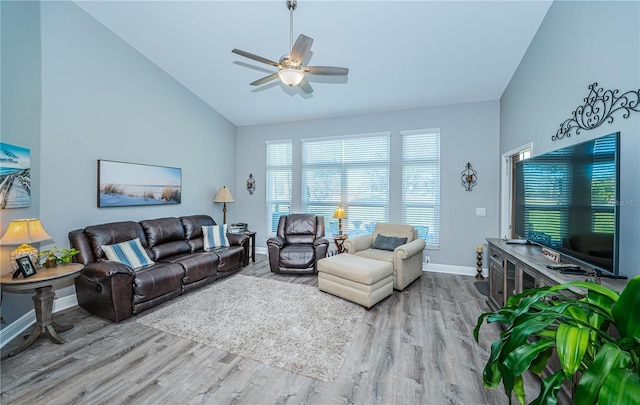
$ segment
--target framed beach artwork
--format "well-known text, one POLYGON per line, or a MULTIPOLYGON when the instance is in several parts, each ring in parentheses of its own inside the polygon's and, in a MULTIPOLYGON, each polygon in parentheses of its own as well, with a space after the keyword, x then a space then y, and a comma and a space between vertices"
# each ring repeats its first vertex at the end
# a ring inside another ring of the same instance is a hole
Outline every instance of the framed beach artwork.
POLYGON ((98 207, 114 207, 131 206, 181 204, 181 169, 177 168, 140 164, 103 160, 98 160, 98 207))
POLYGON ((30 149, 4 143, 0 143, 0 209, 11 208, 23 208, 30 207, 31 202, 30 149))

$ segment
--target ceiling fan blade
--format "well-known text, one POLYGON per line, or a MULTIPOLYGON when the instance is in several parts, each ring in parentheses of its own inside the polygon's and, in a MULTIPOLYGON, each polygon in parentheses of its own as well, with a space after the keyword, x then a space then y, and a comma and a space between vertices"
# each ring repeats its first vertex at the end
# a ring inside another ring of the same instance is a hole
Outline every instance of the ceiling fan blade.
POLYGON ((301 89, 303 92, 308 94, 313 92, 313 89, 309 83, 306 78, 303 78, 299 85, 298 85, 301 89))
POLYGON ((262 78, 250 83, 250 85, 257 86, 271 81, 278 78, 278 74, 277 72, 262 78))
POLYGON ((260 62, 276 67, 280 67, 278 63, 273 61, 254 54, 244 51, 237 49, 233 49, 232 52, 237 54, 254 60, 260 62))
POLYGON ((295 60, 301 64, 309 51, 313 43, 313 39, 302 34, 300 34, 293 46, 291 51, 290 58, 295 60))
POLYGON ((336 67, 324 66, 307 66, 304 70, 305 73, 315 75, 325 75, 344 76, 348 75, 349 69, 347 68, 336 67))

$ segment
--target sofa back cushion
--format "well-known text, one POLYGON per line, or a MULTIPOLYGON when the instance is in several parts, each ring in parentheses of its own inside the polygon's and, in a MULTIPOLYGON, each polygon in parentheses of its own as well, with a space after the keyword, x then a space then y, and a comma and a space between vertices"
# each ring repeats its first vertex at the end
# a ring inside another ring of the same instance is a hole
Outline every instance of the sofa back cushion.
POLYGON ((373 235, 374 242, 379 234, 388 237, 392 237, 407 238, 406 241, 408 243, 416 239, 417 239, 417 232, 412 225, 402 224, 381 223, 377 223, 374 230, 373 235))
POLYGON ((213 226, 217 224, 209 215, 194 215, 190 216, 179 217, 182 224, 187 242, 191 247, 192 251, 200 251, 204 249, 203 239, 202 226, 213 226))
POLYGON ((279 218, 280 220, 278 230, 278 235, 284 238, 288 244, 312 244, 316 238, 324 237, 324 221, 323 217, 310 214, 290 214, 279 218))
MULTIPOLYGON (((84 233, 90 245, 95 261, 103 260, 107 259, 101 247, 107 245, 112 245, 138 238, 144 249, 148 248, 146 237, 142 227, 137 222, 129 221, 118 222, 89 226, 84 229, 84 233)), ((82 247, 75 246, 76 248, 81 249, 82 247)), ((147 249, 148 255, 150 253, 147 249)))
POLYGON ((144 231, 148 245, 148 249, 152 252, 151 257, 156 260, 172 256, 191 252, 191 247, 187 242, 183 226, 179 218, 172 217, 163 218, 140 221, 140 225, 144 231))

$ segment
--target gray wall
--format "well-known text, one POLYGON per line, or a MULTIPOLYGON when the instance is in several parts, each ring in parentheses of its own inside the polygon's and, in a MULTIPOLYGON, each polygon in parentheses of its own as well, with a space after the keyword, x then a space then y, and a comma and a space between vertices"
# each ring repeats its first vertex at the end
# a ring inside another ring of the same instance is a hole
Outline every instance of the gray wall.
MULTIPOLYGON (((71 2, 41 2, 40 6, 41 26, 35 17, 15 22, 26 29, 41 31, 42 53, 41 113, 35 109, 29 119, 41 118, 41 130, 34 128, 33 143, 41 148, 40 158, 32 156, 32 161, 40 162, 39 176, 41 180, 34 189, 40 190, 39 217, 59 248, 68 246, 67 234, 71 230, 92 224, 122 220, 134 220, 201 213, 212 215, 217 221, 222 222, 221 207, 213 203, 217 187, 235 183, 236 127, 115 35, 71 2), (143 207, 97 208, 97 159, 103 159, 182 168, 182 203, 178 205, 143 207)), ((22 313, 12 314, 14 295, 5 293, 2 303, 4 317, 10 322, 22 313)), ((58 298, 75 293, 71 286, 56 292, 58 298)), ((15 69, 26 69, 23 61, 13 60, 7 63, 15 69)))
MULTIPOLYGON (((0 234, 4 234, 10 221, 15 219, 39 217, 41 176, 40 175, 40 84, 41 80, 40 53, 40 30, 39 25, 40 11, 38 2, 10 2, 0 1, 1 22, 0 26, 1 34, 1 77, 0 81, 1 91, 0 138, 2 142, 30 149, 32 190, 31 195, 31 206, 27 208, 0 210, 0 234)), ((12 322, 15 318, 15 314, 21 314, 33 308, 33 302, 30 295, 8 295, 3 295, 2 306, 2 317, 7 322, 12 322)), ((0 251, 0 264, 3 274, 12 271, 9 254, 16 246, 1 246, 0 251)))
POLYGON ((400 131, 414 129, 441 128, 441 222, 440 249, 426 251, 433 263, 440 264, 475 267, 475 247, 482 244, 487 236, 495 236, 498 232, 498 209, 499 181, 497 177, 499 161, 498 149, 499 135, 499 102, 487 102, 398 111, 367 115, 308 121, 242 127, 238 128, 237 184, 236 203, 230 206, 231 211, 242 213, 239 219, 257 232, 257 246, 262 247, 266 246, 265 166, 266 162, 265 142, 269 140, 293 139, 293 209, 299 212, 301 207, 301 146, 300 139, 391 131, 391 156, 390 179, 391 185, 390 222, 401 222, 401 146, 400 131), (469 193, 461 185, 461 174, 467 162, 471 162, 478 175, 478 185, 469 193), (246 191, 245 182, 251 172, 256 180, 256 191, 252 196, 246 191), (486 217, 480 217, 475 215, 475 208, 486 208, 486 217))
POLYGON ((640 113, 632 113, 628 119, 624 119, 621 112, 615 113, 613 123, 607 123, 595 129, 554 142, 551 139, 563 121, 568 118, 588 94, 588 86, 596 81, 603 89, 617 89, 622 92, 640 89, 640 2, 567 2, 553 2, 544 21, 501 99, 500 152, 504 153, 529 142, 534 143, 534 153, 538 154, 619 131, 621 135, 621 159, 620 198, 623 203, 620 207, 620 273, 629 276, 640 274, 640 187, 640 113))

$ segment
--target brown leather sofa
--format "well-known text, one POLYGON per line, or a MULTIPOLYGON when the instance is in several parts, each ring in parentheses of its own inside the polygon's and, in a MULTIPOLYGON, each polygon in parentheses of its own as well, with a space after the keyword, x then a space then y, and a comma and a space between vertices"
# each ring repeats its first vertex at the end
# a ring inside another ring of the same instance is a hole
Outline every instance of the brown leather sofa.
POLYGON ((83 264, 84 268, 75 280, 77 298, 80 306, 95 315, 118 322, 196 288, 203 286, 219 278, 232 274, 248 264, 249 238, 243 234, 226 233, 231 246, 217 248, 205 251, 202 227, 217 224, 209 215, 192 215, 178 218, 174 217, 154 219, 137 222, 130 221, 101 224, 71 231, 69 237, 70 245, 81 252, 73 258, 77 262, 83 264), (119 262, 107 260, 101 246, 129 241, 139 237, 142 246, 154 264, 134 269, 119 262))
POLYGON ((284 216, 280 216, 276 236, 268 239, 267 243, 270 267, 272 272, 298 274, 317 273, 317 261, 325 257, 328 249, 328 242, 325 238, 324 217, 311 214, 291 214, 284 216))

